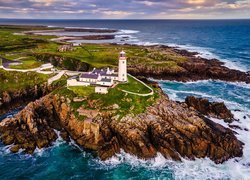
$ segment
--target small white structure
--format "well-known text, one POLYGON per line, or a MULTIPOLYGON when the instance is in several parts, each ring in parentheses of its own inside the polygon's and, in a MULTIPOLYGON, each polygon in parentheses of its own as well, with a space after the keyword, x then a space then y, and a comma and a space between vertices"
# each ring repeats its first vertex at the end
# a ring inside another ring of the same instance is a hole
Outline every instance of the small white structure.
POLYGON ((96 83, 101 80, 101 78, 100 74, 86 73, 82 73, 79 78, 79 81, 83 82, 96 83))
POLYGON ((95 86, 95 92, 98 93, 104 94, 108 93, 108 88, 113 86, 116 83, 113 81, 123 82, 127 82, 127 61, 126 54, 123 50, 121 53, 120 51, 119 62, 118 73, 115 73, 114 70, 108 68, 106 69, 95 69, 94 67, 93 71, 85 73, 81 73, 81 74, 78 81, 77 77, 74 77, 67 80, 67 86, 88 86, 90 85, 95 86))
POLYGON ((108 87, 100 86, 96 86, 95 88, 95 92, 98 93, 103 94, 107 94, 108 92, 108 87))
POLYGON ((55 67, 50 63, 46 63, 48 64, 44 64, 40 66, 40 71, 47 69, 51 69, 55 67))
POLYGON ((114 83, 112 79, 108 79, 104 78, 102 79, 95 84, 98 84, 99 85, 111 87, 114 83))
POLYGON ((122 52, 120 52, 119 62, 118 73, 118 81, 121 82, 127 82, 127 61, 126 54, 123 50, 122 52))
POLYGON ((74 77, 75 78, 71 78, 67 80, 67 87, 72 86, 88 86, 91 84, 87 82, 76 81, 78 80, 74 77))

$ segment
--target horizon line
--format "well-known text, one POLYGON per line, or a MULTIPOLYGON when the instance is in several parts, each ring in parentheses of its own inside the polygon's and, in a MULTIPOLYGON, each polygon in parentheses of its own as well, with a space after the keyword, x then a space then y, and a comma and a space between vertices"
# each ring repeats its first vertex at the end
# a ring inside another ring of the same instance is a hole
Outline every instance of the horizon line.
POLYGON ((91 20, 89 21, 94 20, 250 20, 250 18, 223 18, 219 19, 207 18, 202 19, 196 18, 190 18, 185 19, 177 18, 178 19, 172 18, 164 18, 166 19, 160 18, 144 18, 146 19, 141 18, 137 19, 133 18, 127 18, 129 19, 123 18, 124 19, 120 18, 103 19, 101 18, 85 19, 69 18, 38 18, 1 18, 0 16, 0 20, 91 20))

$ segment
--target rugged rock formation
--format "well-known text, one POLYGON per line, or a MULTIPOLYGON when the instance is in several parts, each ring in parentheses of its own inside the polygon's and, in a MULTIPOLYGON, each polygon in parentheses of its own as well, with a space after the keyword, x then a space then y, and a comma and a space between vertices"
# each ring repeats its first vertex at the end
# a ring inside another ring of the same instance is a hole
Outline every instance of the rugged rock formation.
POLYGON ((142 158, 151 158, 155 156, 158 151, 168 158, 179 160, 183 157, 192 159, 196 157, 201 158, 208 157, 217 163, 221 163, 230 158, 242 156, 243 143, 237 140, 234 134, 231 130, 226 128, 207 119, 191 109, 184 104, 177 103, 169 100, 167 97, 163 96, 158 100, 156 104, 148 108, 146 112, 136 116, 128 115, 119 120, 114 116, 108 112, 101 112, 92 118, 90 115, 83 121, 77 119, 71 109, 69 99, 55 95, 47 95, 41 99, 29 104, 26 108, 16 115, 14 118, 6 119, 0 123, 0 132, 2 141, 6 144, 14 144, 11 150, 15 152, 22 148, 28 153, 32 153, 36 147, 40 148, 50 146, 57 136, 54 129, 61 131, 63 138, 67 140, 69 135, 77 144, 86 149, 93 150, 100 158, 104 160, 114 155, 122 148, 127 152, 142 158))
POLYGON ((234 119, 234 117, 230 110, 229 111, 223 102, 209 102, 209 100, 207 99, 201 98, 197 98, 193 96, 188 96, 185 100, 185 102, 187 105, 192 107, 201 113, 201 114, 210 116, 211 117, 222 119, 224 119, 225 122, 232 122, 234 119))
POLYGON ((47 94, 53 90, 53 87, 49 86, 47 86, 47 82, 43 84, 36 85, 33 87, 28 87, 25 89, 14 90, 12 91, 6 92, 8 91, 2 91, 4 92, 0 93, 0 115, 12 110, 18 107, 23 106, 27 104, 27 102, 33 101, 47 94))
POLYGON ((64 45, 60 45, 62 46, 58 47, 58 51, 61 52, 73 51, 74 49, 73 44, 66 44, 64 45))
POLYGON ((236 70, 230 69, 224 66, 224 63, 216 59, 209 60, 194 56, 198 54, 196 53, 189 52, 185 50, 180 50, 172 48, 165 46, 154 46, 148 47, 161 52, 168 51, 169 48, 188 59, 186 61, 177 63, 178 67, 174 68, 170 68, 163 66, 156 67, 141 65, 143 64, 137 64, 130 66, 128 72, 136 76, 144 76, 150 78, 163 79, 167 80, 188 81, 204 80, 211 79, 227 81, 236 82, 234 81, 239 81, 243 82, 250 83, 250 72, 243 72, 236 70))
MULTIPOLYGON (((38 30, 26 31, 22 33, 30 35, 36 34, 51 33, 55 33, 72 32, 80 32, 97 33, 113 33, 118 32, 118 30, 112 29, 102 29, 86 28, 59 28, 55 29, 50 29, 38 30)), ((32 29, 31 27, 30 29, 32 29)))
POLYGON ((90 64, 83 62, 79 61, 76 59, 62 56, 50 54, 51 53, 32 53, 31 55, 37 58, 37 60, 44 61, 42 62, 48 63, 52 63, 54 66, 69 70, 78 71, 88 71, 92 68, 90 64))
POLYGON ((60 39, 59 37, 58 40, 64 41, 79 40, 110 40, 115 38, 115 36, 113 35, 88 35, 86 36, 69 36, 63 37, 60 39))

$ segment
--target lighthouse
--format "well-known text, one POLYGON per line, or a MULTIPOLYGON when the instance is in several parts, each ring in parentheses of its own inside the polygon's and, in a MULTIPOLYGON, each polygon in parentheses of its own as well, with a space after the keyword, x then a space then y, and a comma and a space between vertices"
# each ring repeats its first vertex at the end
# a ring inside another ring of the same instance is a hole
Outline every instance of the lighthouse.
POLYGON ((123 51, 120 52, 119 60, 118 75, 118 81, 121 82, 127 82, 127 62, 126 53, 123 51))

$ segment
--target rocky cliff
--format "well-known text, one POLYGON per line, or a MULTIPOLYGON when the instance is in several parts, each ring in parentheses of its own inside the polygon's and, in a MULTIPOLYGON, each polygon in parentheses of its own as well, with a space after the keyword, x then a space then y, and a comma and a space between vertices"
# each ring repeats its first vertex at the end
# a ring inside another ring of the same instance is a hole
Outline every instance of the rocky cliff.
POLYGON ((6 91, 0 92, 0 115, 12 110, 15 108, 26 105, 27 103, 35 100, 47 94, 53 90, 54 88, 50 86, 47 85, 47 83, 43 83, 43 84, 36 85, 32 87, 28 87, 24 89, 13 90, 11 91, 6 91))
MULTIPOLYGON (((148 47, 150 50, 153 49, 163 53, 165 52, 167 53, 169 49, 186 58, 186 60, 182 62, 177 63, 178 67, 174 68, 170 68, 166 66, 160 66, 156 67, 150 66, 146 66, 142 64, 137 64, 130 66, 128 72, 136 76, 142 76, 150 78, 170 80, 185 81, 207 80, 208 79, 220 80, 233 82, 238 81, 243 82, 250 83, 250 72, 243 72, 236 70, 230 69, 224 66, 224 63, 216 59, 212 59, 210 60, 199 57, 196 57, 197 53, 189 52, 185 50, 180 50, 172 48, 165 46, 151 46, 153 47, 148 47)), ((167 63, 167 58, 166 61, 167 63)))
POLYGON ((207 157, 217 163, 222 163, 230 158, 242 156, 243 143, 236 139, 234 132, 200 115, 195 111, 191 109, 184 103, 179 103, 169 100, 167 96, 163 96, 152 106, 148 107, 146 112, 136 116, 128 115, 119 120, 109 112, 100 112, 91 118, 91 114, 86 115, 87 119, 83 120, 77 119, 72 111, 70 104, 71 100, 67 98, 56 95, 48 95, 38 100, 29 104, 13 118, 7 118, 0 123, 0 130, 1 138, 4 144, 13 144, 11 150, 16 153, 19 149, 23 149, 28 153, 32 153, 37 148, 49 147, 57 137, 55 130, 61 131, 61 136, 66 140, 70 137, 79 145, 83 148, 91 150, 97 154, 103 160, 109 158, 117 153, 122 149, 126 152, 133 154, 141 158, 151 158, 155 156, 158 151, 166 157, 176 160, 181 160, 181 157, 192 159, 197 158, 203 158, 207 157))
POLYGON ((234 119, 234 117, 232 113, 227 108, 223 102, 209 102, 209 100, 204 98, 197 98, 193 96, 188 96, 185 100, 186 104, 191 107, 192 107, 204 115, 206 115, 215 118, 222 119, 226 122, 232 122, 234 119))

